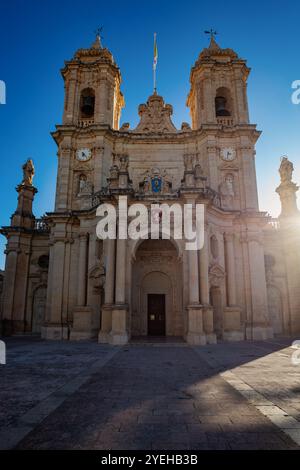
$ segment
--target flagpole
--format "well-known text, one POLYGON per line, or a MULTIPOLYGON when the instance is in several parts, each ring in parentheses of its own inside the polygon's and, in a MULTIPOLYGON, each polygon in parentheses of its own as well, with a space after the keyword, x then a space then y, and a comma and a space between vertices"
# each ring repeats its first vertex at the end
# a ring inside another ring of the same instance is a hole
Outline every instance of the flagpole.
POLYGON ((157 56, 158 58, 157 50, 156 33, 154 33, 154 49, 153 66, 153 81, 154 95, 156 92, 156 74, 157 56))

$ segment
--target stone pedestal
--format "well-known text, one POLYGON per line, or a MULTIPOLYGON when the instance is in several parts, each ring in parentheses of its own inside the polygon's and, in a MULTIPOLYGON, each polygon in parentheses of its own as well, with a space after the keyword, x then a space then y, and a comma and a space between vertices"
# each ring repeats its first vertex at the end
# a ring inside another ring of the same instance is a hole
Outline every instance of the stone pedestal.
POLYGON ((264 325, 266 324, 254 324, 246 327, 246 339, 253 340, 264 340, 268 339, 273 338, 273 329, 270 327, 264 325))
POLYGON ((108 339, 110 343, 116 345, 120 345, 128 343, 129 338, 127 326, 128 322, 127 320, 128 312, 128 306, 124 304, 120 305, 114 305, 112 311, 112 328, 108 339))
POLYGON ((60 340, 64 339, 67 340, 69 339, 69 330, 67 325, 58 324, 54 323, 49 323, 51 324, 45 324, 45 325, 41 327, 41 336, 43 339, 50 340, 60 340))
POLYGON ((87 306, 77 306, 73 311, 73 327, 70 334, 70 340, 83 340, 88 339, 95 338, 97 334, 97 330, 93 326, 93 311, 91 307, 87 306))
POLYGON ((109 341, 109 335, 111 331, 112 327, 112 308, 113 308, 111 304, 105 304, 102 306, 101 317, 101 328, 98 335, 98 342, 101 343, 108 343, 109 341))
POLYGON ((212 306, 208 305, 203 305, 201 306, 203 321, 203 329, 205 333, 206 338, 206 342, 209 344, 216 344, 217 342, 216 334, 214 333, 213 314, 213 310, 212 306))
POLYGON ((241 309, 237 306, 232 306, 224 308, 223 324, 224 328, 223 335, 223 339, 226 341, 240 341, 244 339, 244 335, 241 329, 241 309))
POLYGON ((201 305, 188 305, 188 318, 187 325, 188 323, 188 328, 186 336, 186 340, 189 344, 198 345, 206 345, 206 337, 203 328, 203 311, 201 305))

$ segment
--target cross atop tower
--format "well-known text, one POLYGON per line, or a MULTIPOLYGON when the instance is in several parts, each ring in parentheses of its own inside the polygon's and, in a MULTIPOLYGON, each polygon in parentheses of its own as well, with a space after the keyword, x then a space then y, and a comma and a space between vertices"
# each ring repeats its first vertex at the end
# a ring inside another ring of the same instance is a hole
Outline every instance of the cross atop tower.
POLYGON ((213 40, 214 40, 216 35, 218 34, 217 31, 216 31, 211 28, 210 30, 205 30, 204 32, 205 34, 209 34, 212 41, 213 40))
POLYGON ((95 31, 96 38, 94 43, 93 46, 95 48, 102 48, 102 43, 103 37, 102 33, 103 27, 101 26, 102 27, 98 27, 95 31))

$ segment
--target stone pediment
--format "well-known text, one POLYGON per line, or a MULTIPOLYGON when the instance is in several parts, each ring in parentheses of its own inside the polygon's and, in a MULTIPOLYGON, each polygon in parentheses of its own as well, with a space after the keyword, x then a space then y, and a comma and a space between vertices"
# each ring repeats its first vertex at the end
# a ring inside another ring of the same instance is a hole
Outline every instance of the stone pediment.
POLYGON ((135 132, 142 133, 150 133, 175 132, 177 131, 174 125, 171 120, 171 116, 173 112, 173 107, 169 104, 165 104, 163 98, 156 94, 151 95, 146 104, 141 104, 139 107, 139 111, 140 121, 138 125, 135 130, 135 132))

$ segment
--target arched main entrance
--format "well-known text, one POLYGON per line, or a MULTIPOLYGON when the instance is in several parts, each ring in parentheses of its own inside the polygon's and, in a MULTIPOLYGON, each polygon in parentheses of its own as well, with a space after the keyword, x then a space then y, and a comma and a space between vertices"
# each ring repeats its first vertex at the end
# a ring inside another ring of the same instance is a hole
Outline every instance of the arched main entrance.
POLYGON ((146 240, 141 243, 137 249, 132 272, 131 332, 132 336, 149 335, 184 336, 184 329, 182 299, 182 264, 179 259, 177 250, 174 244, 169 240, 164 240, 146 240))

